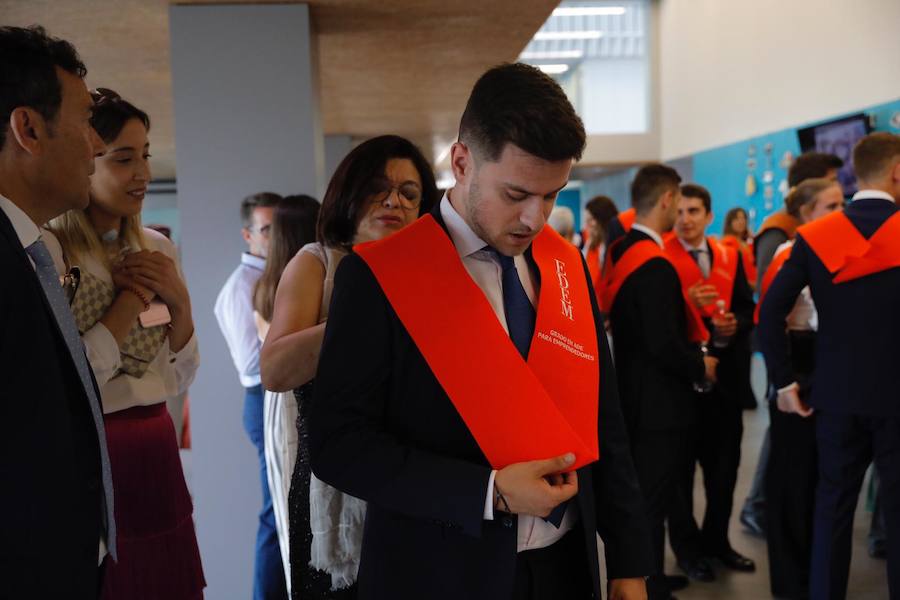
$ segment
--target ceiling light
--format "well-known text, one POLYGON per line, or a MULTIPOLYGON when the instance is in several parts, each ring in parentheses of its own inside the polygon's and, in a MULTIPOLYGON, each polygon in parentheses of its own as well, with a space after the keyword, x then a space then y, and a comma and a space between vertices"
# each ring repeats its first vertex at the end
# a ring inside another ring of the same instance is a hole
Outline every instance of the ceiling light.
POLYGON ((533 39, 537 41, 560 40, 584 40, 599 39, 604 34, 600 31, 548 31, 544 32, 539 32, 535 34, 533 39))
POLYGON ((523 52, 519 58, 525 60, 560 59, 578 59, 582 58, 584 54, 584 50, 566 50, 562 51, 541 51, 523 52))
POLYGON ((623 15, 626 11, 625 7, 617 6, 610 6, 608 7, 561 7, 554 9, 552 16, 560 17, 573 16, 618 16, 623 15))
POLYGON ((569 70, 569 65, 563 64, 544 64, 540 65, 534 65, 543 72, 549 74, 560 74, 564 73, 569 70))

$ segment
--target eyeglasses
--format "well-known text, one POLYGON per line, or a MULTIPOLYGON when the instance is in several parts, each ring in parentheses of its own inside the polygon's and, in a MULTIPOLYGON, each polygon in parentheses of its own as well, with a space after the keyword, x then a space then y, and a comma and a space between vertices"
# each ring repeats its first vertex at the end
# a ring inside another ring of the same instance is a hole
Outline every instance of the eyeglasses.
POLYGON ((107 88, 97 88, 90 93, 94 103, 94 107, 97 108, 120 101, 122 97, 116 92, 107 88))
POLYGON ((420 207, 422 200, 422 192, 418 184, 411 182, 407 182, 397 185, 392 185, 388 180, 376 180, 371 187, 370 195, 372 204, 381 204, 386 201, 396 192, 400 204, 403 209, 410 210, 416 210, 420 207))

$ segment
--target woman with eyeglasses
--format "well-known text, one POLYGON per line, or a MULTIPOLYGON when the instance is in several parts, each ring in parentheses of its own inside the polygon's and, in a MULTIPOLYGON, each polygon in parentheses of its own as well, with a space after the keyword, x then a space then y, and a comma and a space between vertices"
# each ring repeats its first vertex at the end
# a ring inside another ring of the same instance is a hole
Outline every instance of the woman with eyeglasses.
POLYGON ((205 584, 192 518, 192 505, 182 470, 174 426, 166 408, 166 400, 187 390, 200 364, 189 296, 178 262, 175 247, 164 235, 141 226, 140 213, 150 179, 148 131, 151 123, 147 114, 108 89, 94 91, 95 108, 90 122, 106 145, 106 151, 95 159, 95 172, 90 177, 90 204, 83 210, 72 210, 50 221, 47 243, 61 273, 77 265, 80 278, 70 302, 101 394, 114 491, 114 510, 117 533, 117 558, 105 562, 101 598, 109 600, 137 600, 146 599, 191 600, 202 598, 205 584))
POLYGON ((272 322, 260 355, 261 378, 265 388, 276 392, 296 389, 298 449, 291 477, 288 509, 289 517, 291 595, 296 599, 354 598, 365 507, 360 500, 345 495, 312 477, 309 463, 308 418, 314 377, 318 364, 335 272, 342 258, 351 252, 354 244, 385 238, 413 222, 437 203, 439 195, 429 163, 414 144, 399 136, 382 136, 368 140, 351 151, 338 167, 330 182, 321 207, 317 229, 318 242, 304 247, 285 268, 276 294, 272 322))

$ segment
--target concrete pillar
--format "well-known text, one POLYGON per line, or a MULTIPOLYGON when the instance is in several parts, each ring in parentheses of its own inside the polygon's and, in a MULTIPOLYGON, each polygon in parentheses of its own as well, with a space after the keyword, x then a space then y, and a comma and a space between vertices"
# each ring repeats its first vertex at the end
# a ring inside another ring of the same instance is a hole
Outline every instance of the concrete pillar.
POLYGON ((183 267, 190 289, 202 363, 190 392, 193 445, 192 478, 197 529, 210 598, 250 598, 258 513, 261 506, 260 475, 257 456, 242 427, 243 391, 213 313, 214 300, 244 248, 240 235, 239 204, 243 197, 254 192, 305 193, 318 196, 323 187, 323 143, 318 116, 314 42, 307 5, 174 5, 170 7, 171 52, 176 131, 176 153, 183 267))

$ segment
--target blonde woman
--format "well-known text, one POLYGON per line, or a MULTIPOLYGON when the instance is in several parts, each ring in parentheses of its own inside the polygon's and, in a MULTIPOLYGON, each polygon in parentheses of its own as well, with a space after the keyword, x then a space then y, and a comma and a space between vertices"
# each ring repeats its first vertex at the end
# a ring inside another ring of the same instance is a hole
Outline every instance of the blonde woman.
POLYGON ((193 600, 202 597, 205 584, 192 518, 192 506, 180 463, 174 427, 165 406, 167 398, 185 392, 194 377, 199 361, 189 295, 178 264, 175 246, 163 235, 140 226, 140 213, 149 178, 149 116, 111 91, 102 89, 94 93, 95 109, 90 122, 108 147, 96 160, 91 182, 91 198, 87 209, 70 211, 51 221, 47 242, 61 272, 77 265, 81 279, 71 302, 101 394, 115 496, 115 515, 118 534, 118 561, 106 563, 101 597, 108 600, 165 598, 169 600, 193 600))

